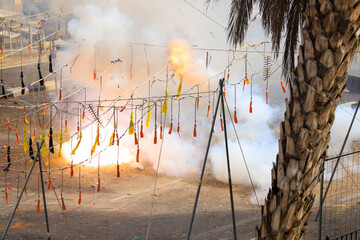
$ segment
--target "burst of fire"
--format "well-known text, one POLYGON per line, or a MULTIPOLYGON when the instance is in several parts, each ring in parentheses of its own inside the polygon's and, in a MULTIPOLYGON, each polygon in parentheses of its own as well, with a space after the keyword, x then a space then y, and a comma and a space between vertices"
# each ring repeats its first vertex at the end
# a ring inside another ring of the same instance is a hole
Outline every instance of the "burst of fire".
POLYGON ((186 44, 185 42, 178 40, 170 43, 170 51, 169 55, 170 67, 171 69, 175 70, 175 75, 178 76, 183 76, 189 72, 193 67, 193 61, 190 49, 186 44))
MULTIPOLYGON (((91 166, 95 167, 98 166, 98 157, 96 154, 107 147, 108 148, 100 153, 100 165, 103 166, 112 165, 116 165, 117 161, 118 147, 116 143, 112 146, 109 146, 110 140, 111 135, 113 131, 113 126, 108 125, 105 129, 100 128, 100 146, 97 146, 94 154, 92 160, 91 158, 91 149, 94 143, 96 135, 96 127, 94 124, 92 131, 90 126, 82 131, 82 137, 81 142, 79 146, 74 155, 71 154, 76 145, 78 141, 76 136, 73 137, 72 144, 71 140, 63 144, 62 151, 63 156, 67 162, 75 164, 79 163, 87 159, 91 160, 85 162, 84 165, 87 166, 91 166)), ((119 151, 119 163, 126 163, 134 161, 135 157, 130 154, 129 149, 122 145, 122 143, 120 140, 119 151)))

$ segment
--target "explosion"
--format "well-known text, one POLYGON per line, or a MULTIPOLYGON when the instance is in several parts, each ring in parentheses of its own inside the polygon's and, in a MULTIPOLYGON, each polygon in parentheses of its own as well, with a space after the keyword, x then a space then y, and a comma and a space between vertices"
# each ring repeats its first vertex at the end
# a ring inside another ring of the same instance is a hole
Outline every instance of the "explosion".
POLYGON ((185 75, 190 71, 193 69, 193 60, 192 55, 190 49, 186 44, 185 42, 180 40, 177 40, 170 43, 170 51, 169 55, 170 67, 171 69, 175 70, 175 76, 177 76, 181 77, 185 75))
POLYGON ((99 164, 98 160, 99 156, 96 154, 100 152, 100 166, 116 165, 117 161, 117 156, 119 156, 119 163, 127 163, 133 161, 135 157, 131 155, 128 148, 123 145, 121 140, 119 144, 119 149, 116 143, 112 146, 109 146, 110 140, 113 130, 113 126, 108 125, 107 127, 103 128, 100 127, 100 146, 97 147, 95 153, 93 153, 93 158, 91 155, 91 147, 94 143, 96 135, 96 126, 91 126, 82 130, 82 138, 78 148, 75 153, 75 155, 72 155, 72 151, 73 151, 76 145, 79 140, 75 135, 72 141, 70 140, 64 143, 62 149, 62 153, 67 162, 75 164, 80 163, 88 159, 90 159, 82 165, 95 167, 99 164), (105 151, 101 151, 106 148, 108 148, 105 151))

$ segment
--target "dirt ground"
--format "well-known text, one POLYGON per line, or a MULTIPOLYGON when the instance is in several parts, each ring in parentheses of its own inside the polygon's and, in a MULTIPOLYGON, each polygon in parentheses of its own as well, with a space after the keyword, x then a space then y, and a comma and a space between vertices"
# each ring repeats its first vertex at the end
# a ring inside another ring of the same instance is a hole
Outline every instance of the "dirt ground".
MULTIPOLYGON (((155 172, 149 168, 142 170, 131 168, 127 165, 121 165, 121 178, 116 178, 116 166, 100 169, 101 185, 100 193, 96 191, 97 169, 83 167, 81 176, 82 192, 82 202, 78 206, 78 168, 75 168, 74 177, 70 178, 70 170, 64 172, 64 196, 66 208, 63 215, 54 192, 59 196, 61 191, 61 173, 59 172, 52 176, 52 182, 54 189, 47 190, 47 176, 45 185, 51 235, 53 239, 146 239, 146 233, 149 225, 149 239, 185 239, 189 226, 196 193, 199 176, 195 172, 184 178, 165 177, 160 175, 157 179, 157 187, 155 195, 153 193, 155 172), (151 208, 154 212, 151 218, 151 208)), ((194 223, 192 239, 232 239, 232 226, 228 186, 215 180, 208 172, 204 180, 194 223)), ((28 199, 24 196, 20 205, 20 215, 16 216, 8 233, 8 239, 46 239, 46 229, 42 197, 41 201, 41 211, 38 215, 36 211, 38 190, 38 169, 36 168, 27 188, 28 199)), ((250 188, 245 186, 233 186, 236 212, 237 231, 238 239, 251 239, 254 235, 254 228, 258 224, 259 216, 258 206, 249 204, 250 188)), ((13 173, 8 185, 14 190, 9 192, 9 205, 5 205, 5 194, 1 194, 0 228, 2 233, 15 205, 17 176, 13 173)), ((25 182, 22 174, 20 182, 25 182)))

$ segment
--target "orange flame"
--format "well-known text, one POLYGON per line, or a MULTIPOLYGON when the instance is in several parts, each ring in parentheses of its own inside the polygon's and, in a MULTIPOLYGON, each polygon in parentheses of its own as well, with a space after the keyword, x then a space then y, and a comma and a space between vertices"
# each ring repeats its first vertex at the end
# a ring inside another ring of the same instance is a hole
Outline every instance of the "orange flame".
POLYGON ((170 65, 171 69, 175 70, 175 75, 178 76, 182 76, 188 72, 192 67, 192 58, 190 48, 182 41, 178 40, 170 43, 170 50, 169 57, 170 65))

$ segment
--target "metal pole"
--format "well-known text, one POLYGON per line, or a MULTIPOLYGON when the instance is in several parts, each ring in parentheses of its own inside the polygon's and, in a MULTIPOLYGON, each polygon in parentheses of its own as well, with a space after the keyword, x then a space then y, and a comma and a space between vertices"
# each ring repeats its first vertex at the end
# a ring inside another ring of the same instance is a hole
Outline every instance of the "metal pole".
MULTIPOLYGON (((206 151, 204 161, 200 178, 198 187, 195 201, 193 210, 192 215, 191 221, 188 233, 187 240, 190 240, 191 236, 192 228, 196 211, 198 201, 200 193, 202 183, 205 169, 208 155, 212 137, 218 109, 220 101, 221 95, 221 93, 220 93, 218 98, 216 106, 211 129, 206 151)), ((220 87, 222 88, 223 83, 224 79, 221 79, 220 82, 220 87)))
POLYGON ((39 144, 37 141, 38 158, 38 160, 40 172, 41 183, 42 191, 44 206, 45 217, 46 221, 47 235, 48 240, 50 240, 51 239, 50 234, 48 218, 46 203, 46 199, 45 194, 44 185, 42 172, 41 155, 41 149, 39 144))
POLYGON ((230 195, 231 207, 232 216, 233 228, 234 239, 236 240, 237 239, 236 228, 235 214, 234 207, 233 195, 232 186, 231 173, 230 168, 230 164, 228 146, 228 142, 226 124, 226 117, 224 100, 223 87, 223 82, 220 82, 220 91, 221 101, 223 116, 224 133, 225 141, 226 152, 227 162, 228 178, 230 195))
MULTIPOLYGON (((24 185, 20 193, 19 197, 15 206, 14 207, 12 214, 5 230, 2 237, 2 240, 4 240, 9 229, 12 221, 14 217, 16 210, 21 200, 21 199, 26 187, 31 175, 33 170, 36 163, 36 159, 39 157, 40 153, 38 152, 36 157, 35 160, 34 160, 29 172, 24 184, 24 185)), ((42 141, 41 146, 42 146, 44 141, 42 141)))
MULTIPOLYGON (((338 165, 340 161, 340 159, 345 147, 351 130, 355 119, 359 108, 360 106, 360 98, 359 100, 356 109, 351 122, 348 130, 346 135, 341 149, 335 165, 331 176, 328 184, 324 195, 322 203, 323 202, 325 201, 325 200, 330 187, 334 176, 338 165)), ((315 221, 317 221, 319 214, 319 210, 315 219, 315 221)), ((320 207, 321 210, 322 206, 322 204, 320 207)))
POLYGON ((323 166, 323 170, 321 178, 320 189, 320 198, 319 215, 319 221, 318 236, 318 240, 321 240, 322 236, 322 216, 323 200, 323 192, 324 176, 324 166, 325 162, 324 160, 323 166))

